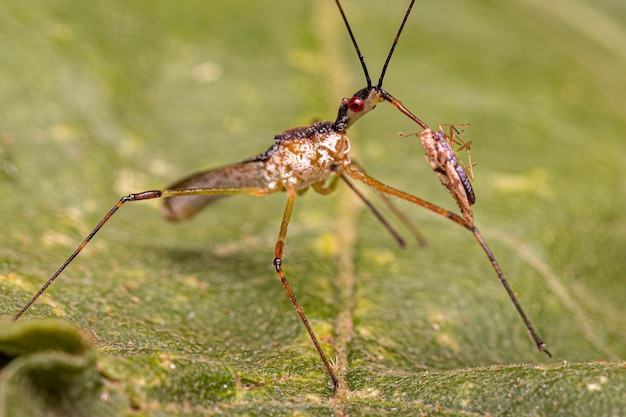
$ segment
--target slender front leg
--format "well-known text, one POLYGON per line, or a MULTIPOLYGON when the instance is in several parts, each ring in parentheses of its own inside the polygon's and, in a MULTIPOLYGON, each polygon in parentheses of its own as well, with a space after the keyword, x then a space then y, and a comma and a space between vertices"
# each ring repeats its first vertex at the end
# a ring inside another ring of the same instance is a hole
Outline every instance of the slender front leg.
POLYGON ((544 352, 551 357, 550 351, 546 350, 546 345, 539 337, 523 309, 516 296, 505 277, 493 253, 482 236, 477 227, 469 223, 460 216, 450 211, 426 201, 420 198, 396 189, 380 182, 362 171, 352 168, 344 171, 351 177, 362 182, 376 190, 382 193, 400 198, 407 201, 425 208, 433 212, 449 219, 461 226, 469 230, 473 235, 487 256, 493 268, 508 294, 519 314, 525 324, 539 351, 544 352))
POLYGON ((338 384, 338 380, 323 350, 304 313, 302 308, 296 298, 291 287, 286 278, 282 269, 282 262, 284 255, 284 249, 286 236, 289 223, 297 194, 296 190, 287 190, 287 202, 283 217, 279 234, 275 249, 274 266, 283 286, 287 293, 296 311, 304 325, 314 345, 324 364, 333 384, 333 393, 337 392, 338 384))

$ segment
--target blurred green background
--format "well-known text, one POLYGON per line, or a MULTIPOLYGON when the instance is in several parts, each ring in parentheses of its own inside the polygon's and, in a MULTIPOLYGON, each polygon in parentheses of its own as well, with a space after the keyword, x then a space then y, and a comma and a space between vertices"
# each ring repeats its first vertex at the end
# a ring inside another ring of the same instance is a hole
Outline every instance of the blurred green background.
MULTIPOLYGON (((298 199, 287 241, 284 270, 327 352, 337 364, 344 388, 341 398, 331 401, 328 378, 272 267, 273 250, 284 206, 284 195, 233 198, 220 202, 189 223, 171 226, 160 217, 158 201, 126 205, 25 318, 60 317, 88 330, 99 348, 101 366, 107 381, 105 388, 120 415, 134 409, 145 413, 318 414, 390 415, 423 412, 455 414, 607 414, 624 412, 626 229, 626 170, 622 161, 626 154, 626 6, 620 1, 417 1, 389 68, 384 87, 427 123, 472 123, 462 137, 473 142, 477 224, 554 358, 539 354, 481 250, 467 231, 418 207, 398 203, 429 240, 427 249, 413 243, 403 251, 345 187, 327 198, 310 192, 298 199)), ((364 86, 361 69, 335 5, 329 0, 291 2, 121 1, 96 2, 4 0, 0 10, 0 313, 12 316, 62 262, 121 195, 164 186, 189 173, 246 159, 267 149, 284 129, 318 120, 334 120, 340 100, 364 86)), ((425 161, 417 139, 400 139, 395 133, 416 131, 417 126, 390 106, 383 104, 350 130, 354 156, 375 178, 450 209, 457 209, 425 161)), ((374 80, 378 74, 406 7, 406 1, 346 0, 344 6, 374 80)))

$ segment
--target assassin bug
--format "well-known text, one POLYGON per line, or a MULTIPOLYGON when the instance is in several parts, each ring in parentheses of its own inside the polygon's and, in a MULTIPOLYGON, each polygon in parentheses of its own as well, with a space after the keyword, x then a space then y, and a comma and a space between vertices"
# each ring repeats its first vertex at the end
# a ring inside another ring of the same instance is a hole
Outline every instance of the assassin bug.
MULTIPOLYGON (((392 55, 415 1, 410 2, 383 66, 377 86, 372 84, 366 65, 339 0, 335 0, 362 67, 367 85, 350 97, 342 99, 335 121, 316 122, 311 125, 289 129, 274 138, 274 143, 267 151, 242 162, 191 175, 162 190, 152 190, 126 195, 108 212, 69 257, 20 311, 14 316, 14 320, 19 319, 76 257, 95 235, 126 202, 164 198, 163 213, 169 219, 175 221, 189 219, 208 204, 224 196, 241 195, 264 196, 284 190, 286 196, 286 204, 274 251, 274 268, 297 313, 306 329, 336 390, 338 386, 338 379, 290 286, 283 269, 283 259, 286 235, 297 196, 309 187, 322 194, 333 192, 340 179, 354 189, 353 180, 359 181, 385 196, 393 196, 425 208, 449 219, 470 231, 483 249, 540 351, 548 353, 508 284, 493 254, 473 223, 454 213, 409 194, 382 183, 369 175, 349 159, 350 143, 346 130, 380 103, 386 101, 424 129, 430 128, 414 115, 397 99, 382 89, 383 80, 392 55)), ((366 199, 359 194, 377 216, 383 218, 366 199)), ((386 224, 387 229, 393 233, 392 227, 386 224)))

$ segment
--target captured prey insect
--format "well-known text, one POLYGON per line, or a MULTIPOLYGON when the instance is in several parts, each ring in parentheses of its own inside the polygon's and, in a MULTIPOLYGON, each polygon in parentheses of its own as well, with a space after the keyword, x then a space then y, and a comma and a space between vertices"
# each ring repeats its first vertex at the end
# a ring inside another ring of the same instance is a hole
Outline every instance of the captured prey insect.
POLYGON ((398 133, 400 137, 419 136, 424 149, 426 158, 442 184, 449 192, 457 203, 462 214, 469 225, 475 224, 471 206, 477 201, 471 183, 474 179, 473 175, 471 158, 469 149, 472 142, 463 142, 458 136, 455 126, 465 126, 469 124, 450 124, 450 133, 446 135, 441 124, 438 131, 433 131, 428 128, 420 132, 411 134, 398 133), (468 164, 467 168, 457 157, 456 152, 464 149, 468 152, 468 164), (455 150, 454 148, 457 144, 461 146, 455 150))
MULTIPOLYGON (((353 180, 359 181, 385 196, 393 196, 425 208, 454 222, 470 231, 482 248, 518 311, 539 350, 548 353, 516 298, 494 256, 473 222, 445 209, 380 182, 369 175, 349 159, 350 143, 346 130, 380 103, 387 102, 425 130, 429 130, 428 126, 415 116, 397 99, 381 87, 393 53, 414 4, 411 0, 384 62, 377 85, 372 84, 365 62, 339 0, 335 1, 360 62, 367 85, 348 98, 342 99, 336 119, 332 121, 316 122, 309 126, 295 127, 275 136, 273 145, 266 151, 248 160, 219 168, 191 175, 162 190, 150 190, 124 196, 102 219, 68 258, 19 312, 14 317, 14 321, 22 316, 76 257, 98 232, 125 203, 137 201, 164 198, 163 213, 170 220, 177 221, 190 218, 208 204, 224 196, 243 195, 264 196, 281 191, 286 193, 286 203, 275 247, 273 264, 276 272, 298 315, 306 329, 319 355, 336 391, 339 381, 304 313, 285 275, 283 268, 283 257, 288 227, 297 196, 309 187, 322 194, 333 192, 340 179, 354 190, 353 180)), ((357 192, 378 218, 383 218, 365 198, 357 192)), ((386 224, 387 229, 393 233, 392 227, 386 224)))

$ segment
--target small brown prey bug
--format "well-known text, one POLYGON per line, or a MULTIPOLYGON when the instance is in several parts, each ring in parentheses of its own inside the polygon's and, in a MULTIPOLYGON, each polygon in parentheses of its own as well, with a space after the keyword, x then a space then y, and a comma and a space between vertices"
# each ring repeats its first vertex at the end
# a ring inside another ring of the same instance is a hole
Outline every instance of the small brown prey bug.
MULTIPOLYGON (((335 373, 292 290, 283 270, 283 258, 288 226, 297 197, 309 187, 322 194, 328 194, 336 188, 339 180, 346 182, 353 190, 352 180, 360 181, 384 196, 392 196, 420 206, 449 219, 471 232, 484 251, 530 333, 538 349, 549 354, 545 349, 545 345, 538 336, 509 285, 492 252, 473 223, 473 219, 465 214, 465 219, 461 216, 376 180, 350 160, 350 141, 346 132, 353 124, 376 107, 379 103, 388 102, 426 131, 422 136, 427 144, 445 143, 445 134, 431 131, 426 124, 414 115, 396 98, 382 88, 383 80, 390 60, 403 28, 409 16, 414 0, 410 2, 385 61, 377 85, 372 85, 365 62, 339 0, 335 0, 364 72, 366 85, 351 96, 342 100, 335 121, 315 122, 309 126, 295 127, 275 136, 273 145, 266 151, 242 162, 191 175, 162 190, 152 190, 126 195, 108 212, 69 257, 15 316, 14 320, 19 319, 75 258, 97 233, 125 203, 164 197, 163 212, 168 219, 176 221, 188 219, 210 203, 224 196, 243 195, 264 196, 282 191, 286 194, 286 203, 274 251, 273 263, 275 270, 297 313, 311 338, 336 391, 339 383, 335 373)), ((442 175, 449 180, 462 178, 462 174, 447 158, 453 154, 435 146, 433 155, 444 159, 428 159, 446 172, 442 175)), ((381 215, 359 194, 378 218, 382 219, 381 215)), ((467 193, 466 182, 460 180, 467 193)), ((466 195, 465 201, 469 206, 470 198, 466 195)), ((390 226, 386 224, 388 230, 394 233, 390 226)))
POLYGON ((471 157, 469 151, 471 142, 463 143, 456 133, 455 126, 465 126, 469 124, 450 125, 450 132, 447 136, 440 124, 437 132, 428 128, 420 132, 412 134, 397 133, 400 137, 418 136, 424 149, 426 159, 431 165, 433 170, 437 175, 441 183, 449 192, 457 203, 465 220, 471 225, 475 224, 471 206, 477 201, 471 183, 474 179, 473 175, 471 157), (456 152, 464 149, 468 151, 468 164, 467 168, 457 157, 456 152), (457 149, 453 149, 456 144, 462 145, 457 149))

